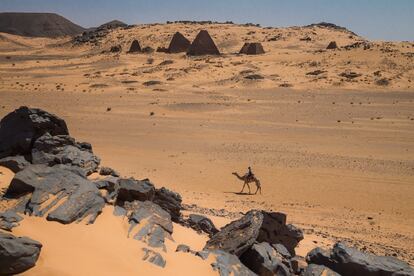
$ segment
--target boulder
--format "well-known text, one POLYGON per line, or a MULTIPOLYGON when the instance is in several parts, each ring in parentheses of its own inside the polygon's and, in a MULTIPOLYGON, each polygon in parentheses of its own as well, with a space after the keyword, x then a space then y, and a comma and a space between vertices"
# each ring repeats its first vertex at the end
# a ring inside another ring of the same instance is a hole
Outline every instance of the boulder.
POLYGON ((65 164, 79 167, 83 169, 87 175, 88 175, 96 171, 100 163, 100 158, 93 154, 92 148, 89 143, 79 143, 75 141, 75 139, 67 135, 62 135, 52 136, 48 133, 47 133, 35 140, 32 151, 32 164, 47 164, 51 166, 58 164, 65 164))
POLYGON ((292 255, 290 253, 283 244, 273 244, 272 246, 276 251, 277 252, 282 256, 287 259, 293 258, 292 257, 292 255))
POLYGON ((208 218, 204 216, 196 214, 190 214, 188 219, 187 222, 190 227, 195 230, 199 232, 204 232, 212 236, 218 232, 220 231, 215 227, 215 226, 213 222, 208 218))
POLYGON ((138 40, 133 40, 133 42, 132 42, 129 50, 128 53, 138 53, 142 51, 140 44, 138 40))
POLYGON ((214 250, 208 253, 211 254, 215 257, 215 261, 211 265, 215 271, 218 271, 220 276, 228 276, 232 275, 243 276, 252 276, 257 275, 250 270, 244 265, 240 261, 238 257, 221 250, 214 250))
POLYGON ((11 231, 14 227, 18 226, 20 221, 24 219, 15 212, 11 210, 7 210, 9 211, 1 212, 0 213, 0 229, 6 230, 7 231, 11 231))
POLYGON ((143 181, 133 179, 133 178, 127 179, 119 179, 119 187, 116 205, 123 206, 125 201, 131 202, 136 200, 141 201, 148 201, 146 200, 153 201, 155 194, 155 188, 153 184, 148 180, 141 180, 143 181))
POLYGON ((179 244, 176 249, 176 252, 182 252, 187 253, 191 252, 191 248, 188 246, 183 244, 179 244))
POLYGON ((153 202, 157 204, 165 210, 170 214, 173 221, 175 222, 179 222, 181 218, 182 200, 181 196, 178 194, 163 187, 160 189, 155 190, 155 194, 154 197, 153 202))
POLYGON ((0 159, 0 165, 9 169, 13 172, 16 173, 22 170, 30 164, 23 156, 9 156, 11 157, 7 157, 0 159))
POLYGON ((240 256, 245 252, 256 242, 267 242, 270 244, 280 244, 284 245, 291 255, 295 257, 295 248, 299 242, 303 239, 303 234, 301 230, 292 225, 286 223, 286 215, 282 213, 260 211, 258 210, 251 210, 241 218, 225 226, 206 243, 205 249, 218 249, 240 256))
POLYGON ((94 223, 97 217, 102 211, 105 204, 104 200, 95 186, 89 181, 88 185, 81 185, 73 192, 69 195, 68 199, 57 208, 48 214, 47 220, 52 221, 57 221, 63 224, 67 224, 71 223, 75 221, 79 221, 89 216, 88 224, 94 223))
POLYGON ((36 263, 39 257, 42 246, 39 242, 30 239, 25 237, 16 237, 13 235, 0 232, 0 275, 6 275, 17 274, 22 273, 35 266, 36 263))
POLYGON ((121 177, 120 176, 120 174, 118 172, 111 168, 107 167, 101 167, 99 171, 99 174, 105 176, 121 177))
POLYGON ((133 211, 129 214, 128 218, 130 226, 128 233, 128 237, 131 235, 132 231, 135 231, 134 239, 142 241, 152 247, 166 249, 164 242, 166 238, 171 239, 171 235, 173 231, 173 226, 170 215, 166 211, 156 204, 149 201, 141 202, 136 200, 133 204, 133 211))
POLYGON ((220 55, 220 53, 212 38, 206 30, 201 30, 196 37, 190 46, 187 52, 187 55, 191 56, 210 55, 220 55))
POLYGON ((96 218, 101 212, 104 205, 104 201, 95 185, 84 177, 83 172, 77 167, 62 165, 58 165, 51 167, 44 165, 31 165, 16 174, 8 188, 5 195, 6 198, 18 198, 30 193, 30 197, 25 197, 24 212, 37 216, 43 216, 61 200, 63 200, 60 206, 49 214, 47 219, 58 221, 65 224, 81 220, 90 215, 89 223, 93 223, 96 218), (46 206, 42 206, 51 196, 56 197, 46 206))
POLYGON ((155 51, 152 47, 148 46, 147 46, 143 48, 142 47, 142 52, 145 53, 149 54, 154 52, 155 51))
POLYGON ((102 190, 106 190, 106 194, 105 194, 104 198, 107 203, 113 204, 115 199, 116 199, 118 192, 119 186, 118 181, 119 183, 119 179, 118 177, 108 176, 108 177, 93 182, 98 189, 102 190))
POLYGON ((151 263, 160 267, 164 268, 166 264, 166 260, 163 258, 161 254, 150 249, 144 248, 143 249, 144 254, 143 259, 145 261, 147 261, 151 263))
POLYGON ((52 135, 68 135, 69 132, 65 121, 60 118, 41 109, 29 108, 25 106, 22 106, 4 117, 0 122, 0 158, 15 155, 27 155, 31 153, 32 146, 35 140, 46 133, 50 133, 52 135))
POLYGON ((111 46, 110 51, 112 53, 118 53, 122 51, 122 46, 120 45, 113 45, 115 46, 111 46))
POLYGON ((369 276, 414 275, 414 269, 408 265, 408 264, 393 257, 378 256, 362 252, 354 248, 351 248, 342 243, 336 243, 330 251, 325 251, 319 248, 317 248, 308 253, 306 259, 309 264, 321 265, 329 268, 342 276, 356 276, 363 275, 369 276))
POLYGON ((191 44, 189 40, 183 36, 180 32, 176 32, 173 36, 168 48, 168 53, 174 53, 187 52, 187 51, 191 44))
POLYGON ((304 271, 303 276, 341 276, 341 275, 328 268, 324 266, 312 264, 308 265, 304 271))
POLYGON ((247 267, 259 276, 266 275, 290 276, 290 269, 283 263, 284 259, 269 243, 263 242, 264 243, 254 244, 253 246, 240 256, 240 261, 247 267))

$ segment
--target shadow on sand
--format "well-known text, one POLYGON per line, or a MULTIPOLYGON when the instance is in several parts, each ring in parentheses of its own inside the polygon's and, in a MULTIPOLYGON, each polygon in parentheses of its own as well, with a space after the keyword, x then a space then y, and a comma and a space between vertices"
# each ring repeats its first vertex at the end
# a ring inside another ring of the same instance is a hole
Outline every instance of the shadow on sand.
POLYGON ((242 192, 232 192, 228 191, 230 192, 223 192, 226 194, 232 194, 242 196, 246 196, 253 195, 255 194, 250 194, 245 192, 241 193, 242 192))

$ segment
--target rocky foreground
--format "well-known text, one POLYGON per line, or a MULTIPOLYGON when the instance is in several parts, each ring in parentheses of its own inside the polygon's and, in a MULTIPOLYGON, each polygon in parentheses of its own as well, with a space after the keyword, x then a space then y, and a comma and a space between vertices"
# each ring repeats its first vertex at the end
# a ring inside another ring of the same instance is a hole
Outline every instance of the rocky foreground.
POLYGON ((182 214, 183 207, 181 196, 165 188, 156 188, 149 179, 140 180, 122 177, 113 169, 100 166, 100 158, 95 155, 90 144, 77 141, 71 136, 64 120, 43 110, 21 107, 3 118, 0 123, 0 166, 7 167, 16 174, 1 199, 8 203, 9 208, 0 214, 0 228, 5 231, 0 232, 0 275, 5 275, 21 273, 35 266, 41 253, 42 245, 38 242, 26 237, 16 237, 11 233, 23 218, 22 214, 43 217, 47 220, 65 224, 80 222, 92 224, 98 219, 105 205, 114 205, 114 215, 126 217, 130 225, 129 236, 146 244, 144 251, 144 260, 161 267, 169 266, 161 252, 167 252, 165 242, 174 231, 173 222, 192 228, 196 231, 207 233, 210 237, 202 251, 195 251, 183 244, 177 246, 177 251, 193 254, 208 262, 221 275, 398 275, 414 275, 414 269, 407 264, 393 257, 386 257, 367 254, 338 242, 328 251, 321 248, 314 249, 304 258, 296 255, 295 249, 304 236, 302 230, 288 223, 286 214, 261 210, 251 210, 238 219, 218 230, 209 218, 193 213, 186 219, 182 214), (101 176, 93 181, 89 176, 97 172, 101 176))

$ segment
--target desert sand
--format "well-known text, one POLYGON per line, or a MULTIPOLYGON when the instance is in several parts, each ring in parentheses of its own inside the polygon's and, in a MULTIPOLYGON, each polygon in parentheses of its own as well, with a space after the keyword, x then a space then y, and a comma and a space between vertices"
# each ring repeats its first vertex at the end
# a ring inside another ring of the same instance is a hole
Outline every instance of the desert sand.
MULTIPOLYGON (((73 136, 91 143, 105 165, 115 168, 123 175, 149 179, 157 185, 167 187, 180 193, 188 210, 208 214, 219 227, 252 208, 286 212, 290 222, 305 230, 305 238, 298 253, 304 255, 314 246, 327 246, 338 240, 344 240, 362 250, 382 255, 392 255, 414 264, 414 77, 414 44, 409 42, 369 42, 370 48, 324 50, 331 40, 342 47, 365 39, 346 31, 319 27, 263 28, 225 24, 202 25, 174 24, 154 24, 114 30, 96 45, 73 45, 70 38, 27 38, 6 34, 0 35, 0 118, 22 105, 45 109, 65 119, 73 136), (186 58, 185 54, 126 54, 132 39, 138 39, 143 47, 165 47, 176 30, 192 40, 200 29, 208 29, 223 56, 186 58), (249 165, 262 183, 263 195, 238 194, 243 184, 230 173, 244 173, 249 165), (257 56, 236 55, 245 41, 260 41, 267 53, 257 56), (123 50, 119 54, 108 53, 109 49, 119 43, 123 50), (362 74, 354 79, 340 76, 344 72, 362 74), (244 77, 258 74, 264 79, 252 80, 244 77), (314 75, 306 75, 317 70, 324 72, 314 75), (301 41, 305 37, 310 37, 312 41, 301 41)), ((166 260, 171 265, 162 270, 140 261, 133 256, 142 254, 138 241, 127 240, 124 222, 111 214, 108 206, 94 225, 63 225, 27 216, 13 232, 39 240, 45 245, 39 262, 27 275, 58 275, 115 274, 110 268, 117 266, 118 276, 142 272, 170 275, 179 271, 179 265, 190 263, 188 275, 215 274, 208 263, 173 251, 178 243, 185 243, 197 249, 201 249, 207 238, 175 224, 175 242, 171 242, 166 260), (81 263, 91 271, 75 270, 73 263, 81 263)), ((6 187, 13 175, 1 168, 0 185, 6 187)))

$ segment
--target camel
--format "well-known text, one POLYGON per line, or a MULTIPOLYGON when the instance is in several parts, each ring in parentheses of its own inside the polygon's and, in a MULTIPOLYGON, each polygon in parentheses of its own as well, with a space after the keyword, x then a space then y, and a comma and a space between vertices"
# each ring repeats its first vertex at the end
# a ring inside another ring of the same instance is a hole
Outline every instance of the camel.
POLYGON ((246 184, 249 190, 249 194, 251 194, 250 183, 255 183, 257 188, 255 193, 256 195, 259 190, 261 195, 262 194, 261 185, 260 181, 253 175, 249 175, 248 173, 242 176, 241 176, 236 172, 231 173, 236 176, 239 180, 243 181, 244 183, 243 187, 240 193, 243 193, 246 184))

